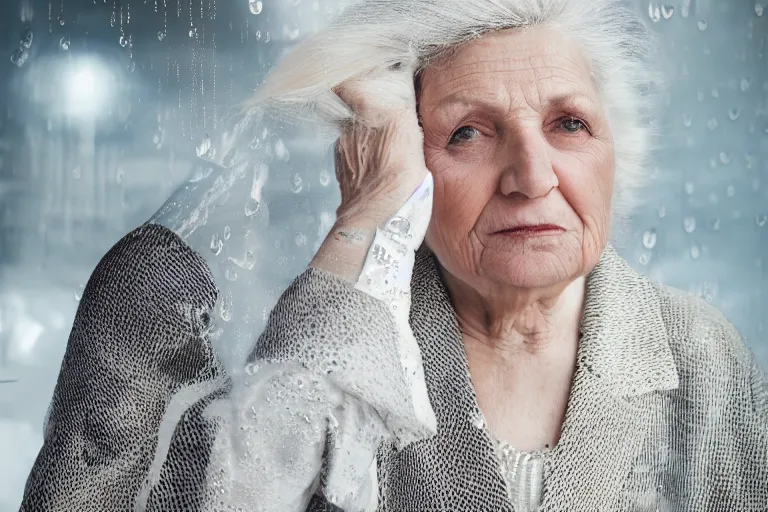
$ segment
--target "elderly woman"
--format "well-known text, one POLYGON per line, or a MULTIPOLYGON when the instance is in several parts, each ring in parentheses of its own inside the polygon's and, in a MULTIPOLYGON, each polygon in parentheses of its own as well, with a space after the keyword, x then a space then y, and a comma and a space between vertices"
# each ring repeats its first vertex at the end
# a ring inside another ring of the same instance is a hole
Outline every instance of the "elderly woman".
POLYGON ((227 378, 206 340, 206 320, 217 291, 203 260, 167 228, 151 223, 126 236, 101 262, 85 291, 50 412, 44 446, 28 482, 22 510, 325 510, 768 511, 768 393, 765 376, 731 324, 705 302, 650 281, 636 272, 609 245, 612 223, 625 212, 642 171, 647 135, 642 119, 645 93, 651 83, 643 61, 649 38, 640 21, 612 0, 368 0, 295 49, 266 81, 259 99, 283 109, 303 109, 323 120, 343 121, 336 162, 342 198, 337 221, 309 267, 282 296, 256 346, 243 384, 227 378))

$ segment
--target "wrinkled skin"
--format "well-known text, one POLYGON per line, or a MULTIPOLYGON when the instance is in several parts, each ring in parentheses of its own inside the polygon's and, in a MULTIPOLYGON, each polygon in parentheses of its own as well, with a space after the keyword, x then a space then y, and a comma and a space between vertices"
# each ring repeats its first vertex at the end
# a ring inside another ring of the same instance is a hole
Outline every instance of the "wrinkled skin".
POLYGON ((612 141, 588 67, 576 44, 558 31, 537 28, 525 31, 505 31, 473 41, 426 70, 421 81, 420 112, 425 133, 425 158, 436 184, 435 206, 427 241, 447 271, 484 294, 497 293, 499 289, 546 289, 587 273, 596 263, 609 235, 614 164, 612 141), (563 229, 549 236, 530 237, 494 235, 500 230, 527 223, 555 224, 563 229))

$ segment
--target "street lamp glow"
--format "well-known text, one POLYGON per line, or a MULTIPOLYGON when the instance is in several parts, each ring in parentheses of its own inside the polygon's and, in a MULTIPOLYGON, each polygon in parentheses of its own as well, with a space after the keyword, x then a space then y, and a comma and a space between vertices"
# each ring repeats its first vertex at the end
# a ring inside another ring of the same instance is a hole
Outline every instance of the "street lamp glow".
POLYGON ((76 118, 96 118, 107 106, 107 102, 109 98, 111 77, 104 67, 95 61, 85 61, 78 64, 68 77, 66 105, 67 114, 76 118))

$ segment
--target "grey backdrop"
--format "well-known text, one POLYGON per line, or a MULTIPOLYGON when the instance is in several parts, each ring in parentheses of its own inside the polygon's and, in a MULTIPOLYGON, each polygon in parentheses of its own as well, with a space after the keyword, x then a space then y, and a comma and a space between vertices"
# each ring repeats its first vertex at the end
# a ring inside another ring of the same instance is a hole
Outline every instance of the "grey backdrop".
MULTIPOLYGON (((326 0, 163 0, 7 0, 0 3, 0 465, 0 512, 17 510, 26 475, 41 444, 43 419, 81 291, 95 263, 118 238, 151 216, 191 174, 200 170, 199 154, 206 158, 215 148, 218 133, 227 128, 229 110, 247 97, 273 62, 292 42, 322 25, 343 2, 326 0)), ((768 82, 765 49, 768 13, 752 0, 678 0, 669 4, 632 2, 663 37, 662 65, 670 82, 660 117, 654 119, 662 135, 649 172, 653 178, 620 252, 639 270, 659 280, 703 296, 722 310, 740 329, 749 344, 768 368, 768 336, 765 331, 768 233, 768 82)), ((249 297, 248 312, 225 300, 217 309, 224 334, 217 343, 231 365, 236 364, 260 330, 263 317, 289 279, 300 271, 329 227, 338 198, 329 159, 311 134, 277 126, 257 143, 267 145, 271 162, 257 220, 246 230, 259 248, 252 265, 239 266, 239 281, 228 267, 221 271, 249 297), (237 334, 230 336, 226 326, 238 324, 237 334)), ((194 242, 209 258, 229 236, 229 225, 194 242)))

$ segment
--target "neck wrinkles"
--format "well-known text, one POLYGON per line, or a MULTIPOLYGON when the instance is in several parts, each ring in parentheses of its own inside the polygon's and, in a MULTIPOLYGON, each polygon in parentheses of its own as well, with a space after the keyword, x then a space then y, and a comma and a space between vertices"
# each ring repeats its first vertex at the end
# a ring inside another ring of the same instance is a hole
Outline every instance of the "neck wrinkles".
POLYGON ((498 289, 491 291, 479 291, 440 268, 440 273, 452 303, 465 342, 469 342, 485 351, 492 351, 500 355, 525 353, 536 354, 554 349, 577 338, 585 300, 586 278, 581 277, 548 290, 498 289))

